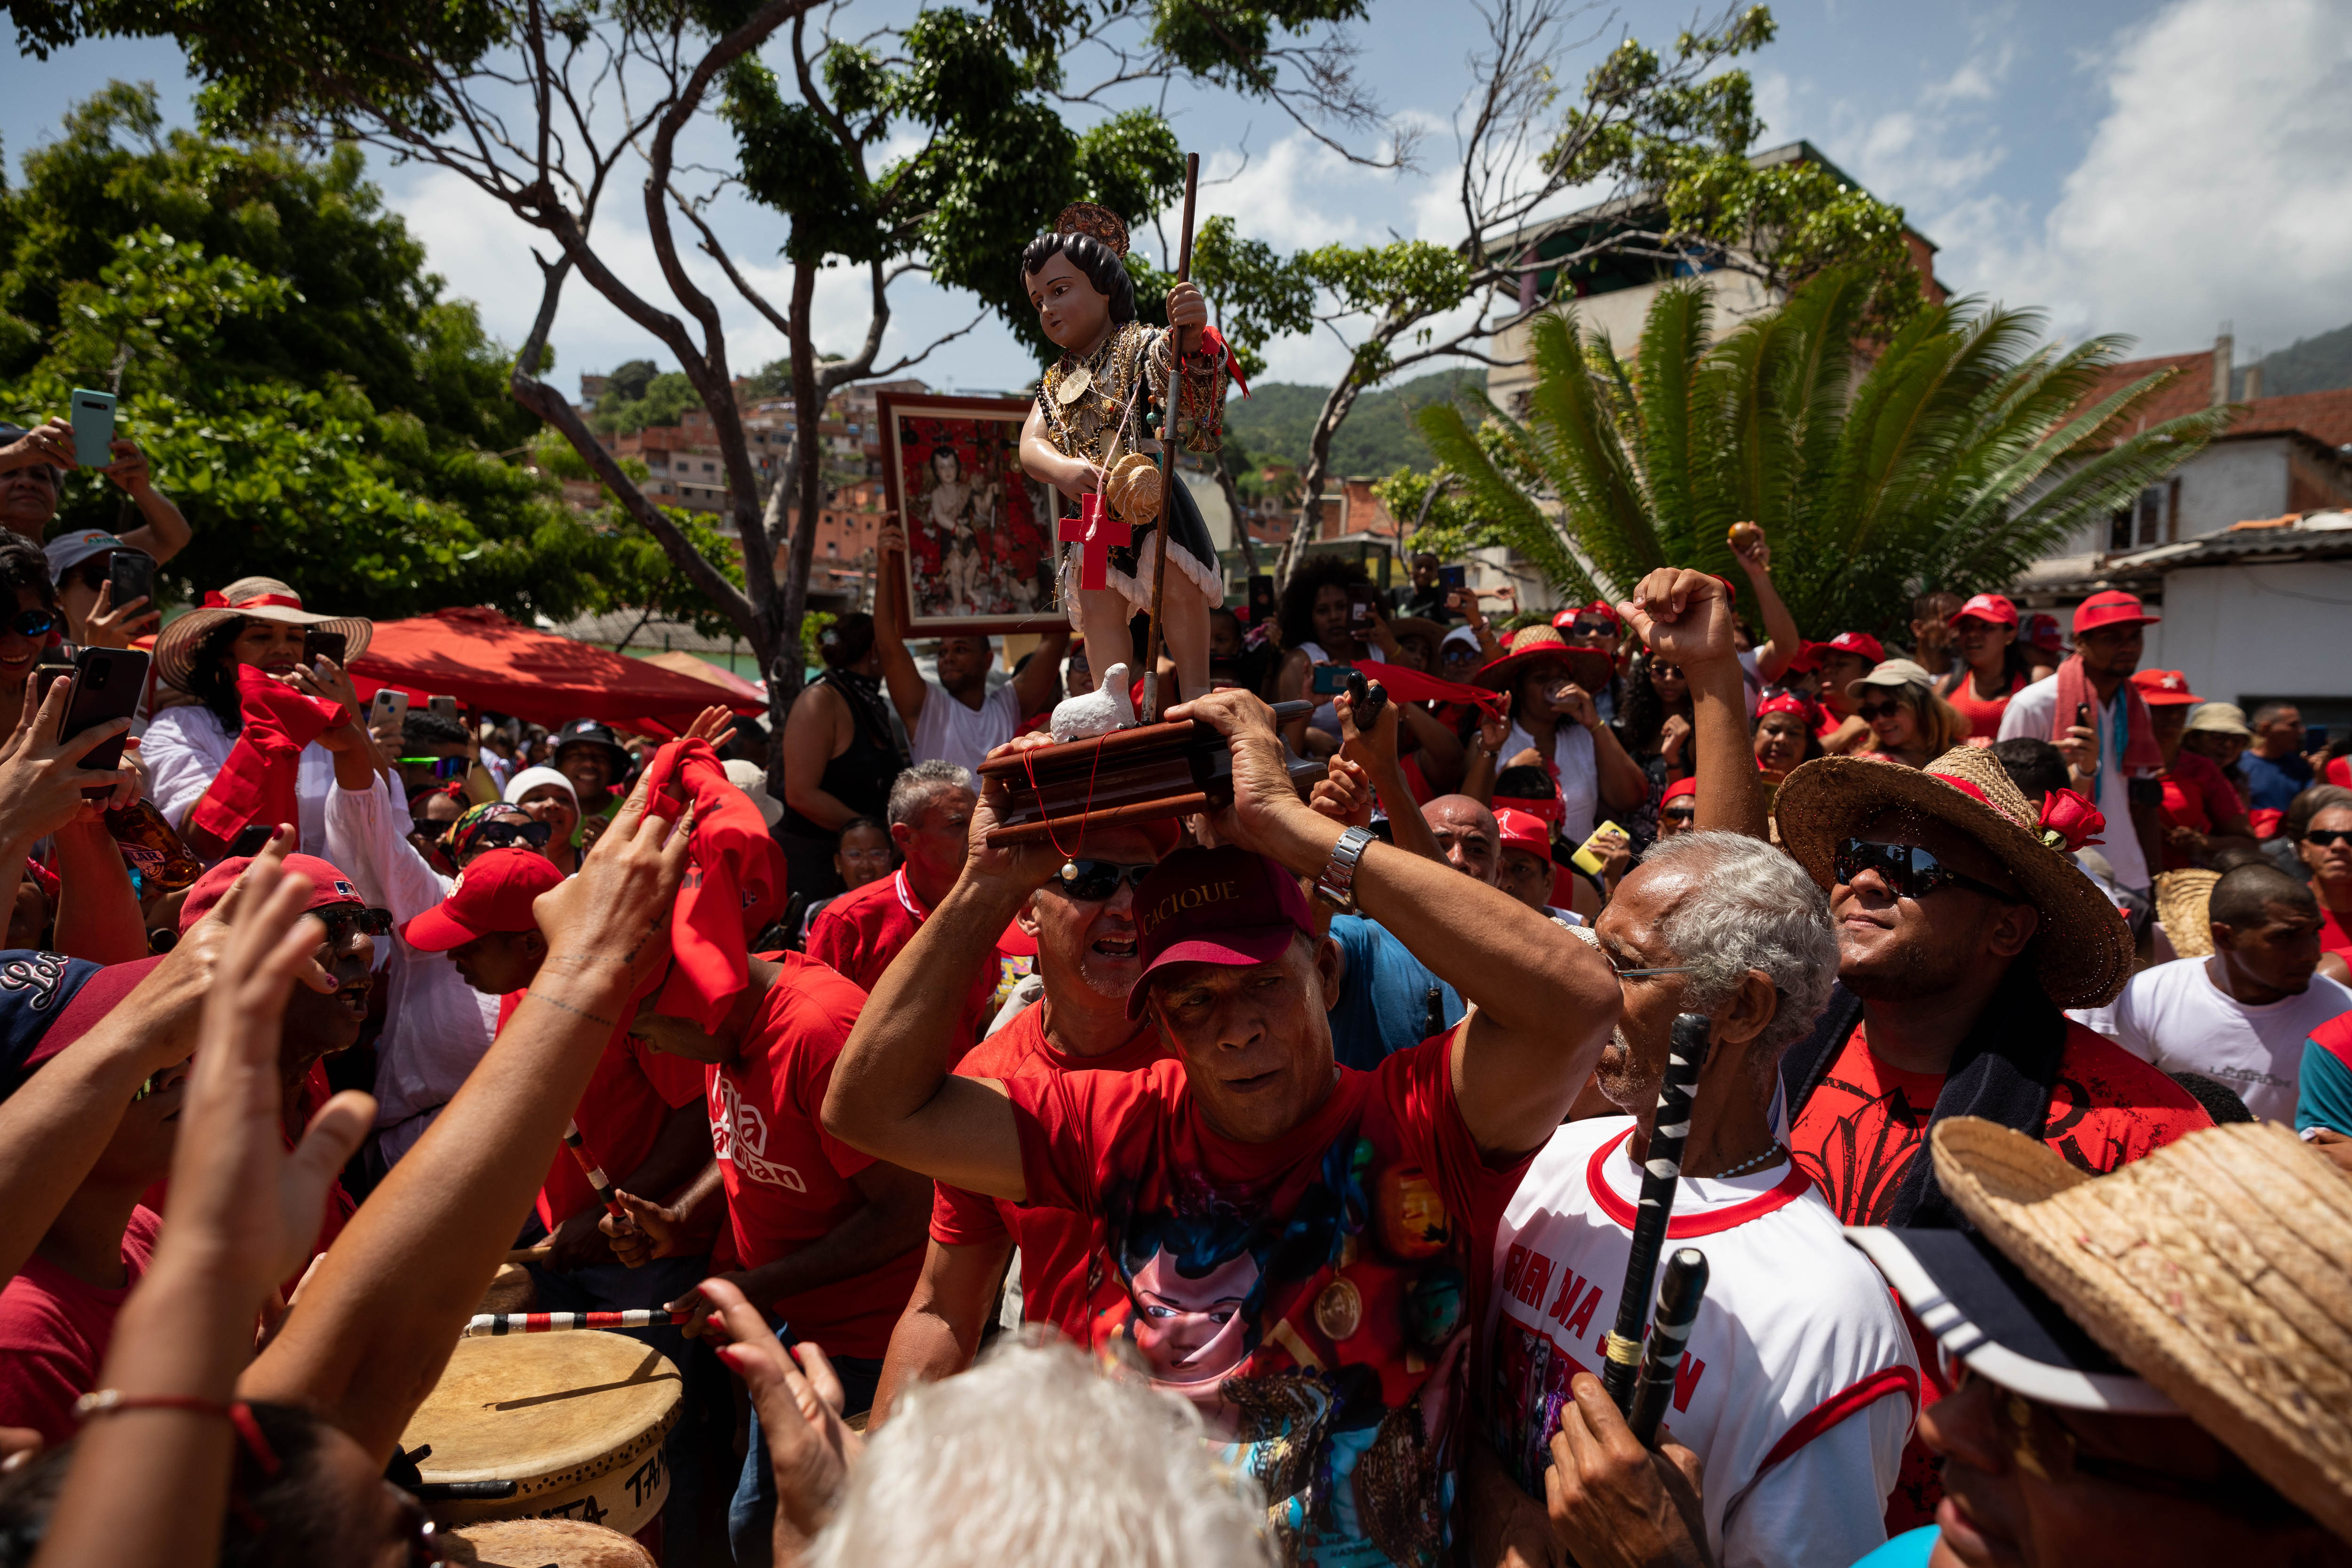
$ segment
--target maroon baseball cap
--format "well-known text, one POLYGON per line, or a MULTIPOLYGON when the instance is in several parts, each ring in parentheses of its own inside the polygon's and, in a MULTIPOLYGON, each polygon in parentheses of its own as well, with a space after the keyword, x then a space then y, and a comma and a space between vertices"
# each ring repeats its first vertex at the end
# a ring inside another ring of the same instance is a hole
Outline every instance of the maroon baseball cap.
MULTIPOLYGON (((310 879, 313 887, 304 912, 336 904, 363 905, 365 901, 354 879, 320 858, 298 853, 286 856, 283 868, 289 873, 299 873, 310 879)), ((252 858, 233 858, 215 864, 191 889, 181 911, 178 929, 184 935, 225 896, 236 879, 252 862, 252 858)))
POLYGON ((1138 889, 1133 901, 1142 969, 1128 998, 1128 1016, 1139 1016, 1148 995, 1150 973, 1164 965, 1192 962, 1244 967, 1270 962, 1283 954, 1297 933, 1315 934, 1314 914, 1297 879, 1276 862, 1239 847, 1184 848, 1160 860, 1138 889))
POLYGON ((28 1054, 24 1064, 26 1071, 56 1056, 89 1031, 165 961, 163 954, 100 967, 58 1009, 55 1020, 28 1054))
POLYGON ((537 897, 562 883, 565 877, 544 854, 525 847, 500 847, 479 855, 459 873, 450 891, 439 904, 421 912, 399 928, 399 935, 412 948, 423 952, 445 952, 491 932, 517 932, 536 928, 533 905, 537 897))
POLYGON ((2135 595, 2121 591, 2110 590, 2091 595, 2075 609, 2072 629, 2078 638, 2085 631, 2116 626, 2157 624, 2161 618, 2147 613, 2140 600, 2135 595))
POLYGON ((1832 652, 1855 653, 1867 658, 1874 667, 1885 661, 1884 647, 1876 637, 1864 632, 1842 632, 1822 644, 1814 645, 1823 655, 1832 652))
POLYGON ((1969 598, 1960 608, 1948 618, 1948 624, 1956 626, 1964 618, 1976 618, 1993 624, 2015 626, 2019 624, 2019 614, 2013 603, 2007 596, 1998 594, 1979 594, 1969 598))

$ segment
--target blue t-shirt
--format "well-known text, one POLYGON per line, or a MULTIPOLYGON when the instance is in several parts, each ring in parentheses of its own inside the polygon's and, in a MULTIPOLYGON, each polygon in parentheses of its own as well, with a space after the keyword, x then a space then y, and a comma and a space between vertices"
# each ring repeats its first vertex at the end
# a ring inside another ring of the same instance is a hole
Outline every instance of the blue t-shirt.
POLYGON ((1851 1568, 1926 1568, 1940 1535, 1939 1527, 1929 1525, 1910 1531, 1891 1539, 1856 1562, 1851 1568))
POLYGON ((2294 1126, 2299 1133, 2315 1126, 2352 1136, 2352 1069, 2316 1039, 2306 1040, 2300 1066, 2294 1126))
POLYGON ((1430 989, 1434 986, 1440 993, 1441 1029, 1452 1027, 1466 1012, 1460 996, 1411 954, 1400 940, 1368 918, 1342 915, 1331 920, 1330 933, 1345 958, 1338 1003, 1328 1012, 1335 1058, 1342 1065, 1366 1071, 1373 1070, 1386 1056, 1416 1045, 1433 1032, 1428 1026, 1430 989))
POLYGON ((2239 760, 2249 784, 2252 807, 2284 811, 2291 806, 2295 796, 2314 783, 2312 769, 2303 757, 2292 753, 2276 761, 2266 759, 2249 748, 2239 760))

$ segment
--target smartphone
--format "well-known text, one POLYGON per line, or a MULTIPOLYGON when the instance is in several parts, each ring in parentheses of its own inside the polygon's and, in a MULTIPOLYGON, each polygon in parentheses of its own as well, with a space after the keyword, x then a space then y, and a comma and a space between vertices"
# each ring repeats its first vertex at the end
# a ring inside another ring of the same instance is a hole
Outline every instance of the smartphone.
POLYGON ((1249 577, 1247 602, 1249 621, 1252 626, 1266 625, 1274 619, 1277 612, 1275 580, 1271 574, 1259 574, 1249 577))
POLYGON ((385 688, 379 689, 372 700, 368 722, 372 728, 388 719, 396 723, 404 721, 412 700, 405 691, 385 688))
POLYGON ((1598 876, 1602 872, 1604 862, 1593 848, 1595 841, 1604 834, 1614 832, 1622 834, 1623 830, 1612 821, 1602 821, 1571 856, 1572 863, 1588 875, 1598 876))
MULTIPOLYGON (((74 688, 60 728, 59 740, 68 739, 94 726, 133 715, 144 692, 151 656, 143 650, 83 647, 74 664, 74 688)), ((96 772, 119 767, 128 731, 104 742, 85 756, 77 765, 96 772)), ((86 798, 103 798, 109 788, 84 790, 86 798)))
POLYGON ((45 651, 36 669, 37 688, 34 701, 37 708, 47 697, 51 688, 58 679, 72 674, 74 660, 79 651, 78 646, 64 642, 55 648, 45 651))
POLYGON ((1349 626, 1351 632, 1367 632, 1373 624, 1375 605, 1378 598, 1378 590, 1370 584, 1350 584, 1348 587, 1349 608, 1349 626))
POLYGON ((2095 729, 2095 721, 2092 706, 2087 702, 2078 702, 2074 722, 2076 726, 2095 729))
POLYGON ((431 711, 446 719, 454 723, 461 722, 457 703, 454 696, 436 695, 428 697, 428 707, 431 711))
POLYGON ((1326 664, 1316 666, 1313 671, 1312 690, 1318 696, 1328 697, 1348 689, 1349 679, 1356 674, 1355 667, 1343 664, 1326 664))
POLYGON ((2309 752, 2315 752, 2325 750, 2329 741, 2329 726, 2323 724, 2306 724, 2305 748, 2309 752))
POLYGON ((348 635, 314 626, 307 630, 305 636, 305 662, 314 664, 321 658, 332 660, 340 669, 344 663, 348 647, 348 635))
POLYGON ((228 848, 228 858, 248 858, 257 855, 268 845, 275 829, 268 824, 252 823, 242 828, 228 848))
POLYGON ((114 434, 116 398, 113 394, 77 388, 70 395, 70 414, 77 463, 83 468, 103 468, 114 461, 110 447, 114 434))
POLYGON ((111 605, 117 612, 139 598, 150 600, 149 608, 153 609, 156 560, 144 552, 127 548, 119 548, 113 552, 109 563, 111 605))
POLYGON ((1460 590, 1467 587, 1467 567, 1463 564, 1441 565, 1438 572, 1438 579, 1441 588, 1447 590, 1460 590))

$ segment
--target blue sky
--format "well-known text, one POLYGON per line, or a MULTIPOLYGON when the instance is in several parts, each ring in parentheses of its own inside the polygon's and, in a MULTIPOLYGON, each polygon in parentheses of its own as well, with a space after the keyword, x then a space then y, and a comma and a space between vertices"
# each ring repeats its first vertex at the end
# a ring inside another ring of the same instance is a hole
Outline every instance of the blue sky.
MULTIPOLYGON (((1748 61, 1772 142, 1808 139, 1942 247, 1937 273, 1955 289, 2042 309, 2061 336, 2126 332, 2148 354, 2201 348, 2229 321, 2242 358, 2352 321, 2352 0, 2045 0, 2041 4, 1897 4, 1885 0, 1784 0, 1777 42, 1748 61)), ((1281 247, 1402 234, 1447 241, 1458 155, 1452 130, 1483 26, 1467 0, 1373 0, 1371 24, 1357 29, 1362 77, 1393 115, 1426 132, 1418 172, 1376 174, 1338 163, 1271 108, 1196 91, 1171 96, 1168 113, 1211 174, 1233 176, 1203 192, 1203 205, 1281 247)), ((376 174, 455 292, 478 300, 494 334, 519 340, 538 300, 523 229, 446 174, 377 163, 376 174)), ((112 77, 154 80, 182 121, 187 94, 175 51, 153 43, 104 42, 0 67, 0 131, 11 163, 51 132, 68 104, 112 77)), ((561 376, 606 367, 651 347, 617 312, 574 284, 555 332, 561 376)), ((1004 386, 1030 374, 1008 333, 986 325, 938 353, 913 374, 964 390, 1004 386)), ((1615 12, 1588 12, 1580 30, 1601 39, 1565 61, 1571 84, 1622 31, 1662 44, 1693 18, 1683 6, 1632 0, 1615 12)), ((972 307, 928 285, 901 283, 886 357, 967 321, 972 307)), ((861 282, 843 271, 819 290, 819 318, 834 347, 864 335, 861 282)), ((1343 353, 1328 336, 1275 344, 1274 379, 1328 381, 1343 353)), ((739 209, 722 217, 721 231, 755 272, 774 250, 780 219, 739 209)), ((780 340, 746 308, 729 311, 732 362, 748 367, 780 351, 780 340)), ((651 277, 650 250, 617 207, 605 237, 625 276, 651 277)))

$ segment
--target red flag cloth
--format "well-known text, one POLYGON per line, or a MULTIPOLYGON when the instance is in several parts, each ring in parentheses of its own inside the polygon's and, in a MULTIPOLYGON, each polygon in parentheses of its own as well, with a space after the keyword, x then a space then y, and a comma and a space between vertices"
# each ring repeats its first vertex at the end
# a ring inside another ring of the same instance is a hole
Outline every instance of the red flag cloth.
MULTIPOLYGON (((2137 689, 2127 680, 2120 687, 2125 700, 2126 730, 2121 764, 2128 772, 2160 768, 2163 764, 2161 751, 2153 735, 2151 718, 2137 689)), ((2053 731, 2049 738, 2053 742, 2067 738, 2081 705, 2088 703, 2095 712, 2101 708, 2083 666, 2079 653, 2061 663, 2056 674, 2056 703, 2053 716, 2053 731)))
POLYGON ((208 790, 187 812, 185 825, 203 828, 226 843, 252 823, 296 825, 299 845, 298 780, 300 752, 327 730, 349 721, 351 715, 343 705, 305 696, 253 665, 240 665, 236 672, 242 720, 241 734, 208 790))
POLYGON ((674 820, 690 798, 696 809, 688 871, 674 908, 671 927, 674 963, 656 1011, 697 1022, 706 1032, 715 1032, 748 984, 749 939, 766 927, 782 907, 786 888, 785 863, 756 805, 730 781, 709 743, 698 739, 669 742, 658 749, 646 772, 649 810, 674 820))

